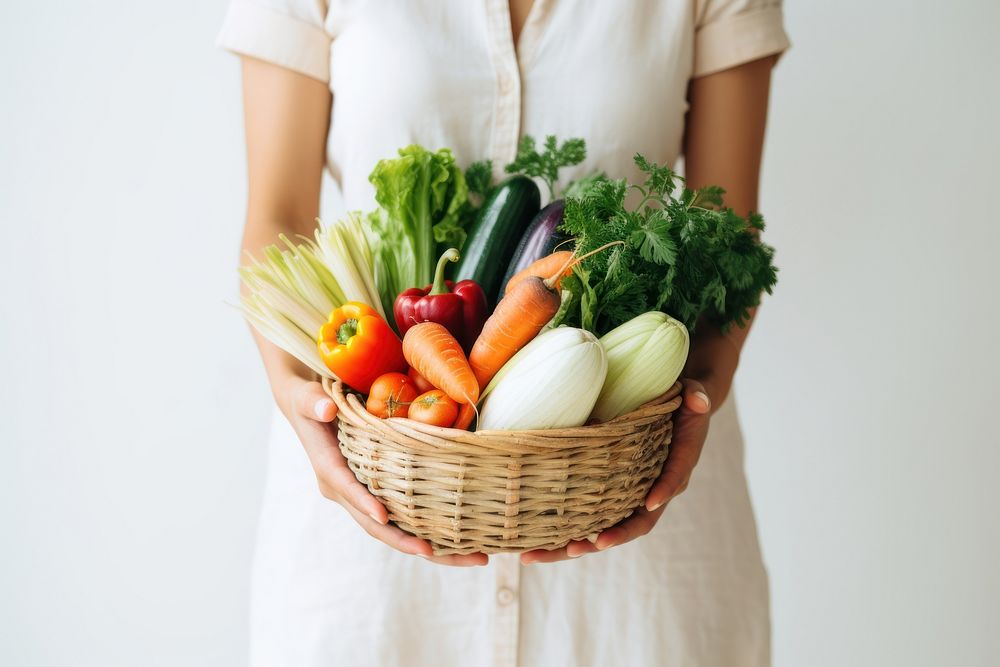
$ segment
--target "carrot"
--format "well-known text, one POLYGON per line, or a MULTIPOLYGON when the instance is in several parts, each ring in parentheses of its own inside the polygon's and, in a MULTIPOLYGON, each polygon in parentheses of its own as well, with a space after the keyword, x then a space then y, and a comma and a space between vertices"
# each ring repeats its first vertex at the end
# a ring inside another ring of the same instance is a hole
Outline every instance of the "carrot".
POLYGON ((559 289, 562 278, 566 277, 572 273, 572 266, 562 269, 574 254, 570 251, 558 251, 537 260, 511 277, 505 288, 505 295, 510 292, 514 285, 529 276, 535 276, 544 279, 563 269, 562 274, 555 284, 555 289, 559 289))
POLYGON ((479 384, 480 391, 484 390, 493 377, 519 349, 531 341, 556 314, 561 304, 561 296, 556 286, 568 270, 586 258, 613 245, 624 245, 620 240, 605 245, 580 257, 574 257, 572 253, 563 254, 563 262, 555 268, 550 277, 544 280, 537 275, 530 275, 515 283, 500 301, 484 326, 469 355, 469 363, 479 384))
POLYGON ((538 276, 529 276, 519 282, 500 300, 491 316, 486 322, 469 355, 469 361, 481 391, 485 389, 492 378, 509 359, 522 347, 533 339, 558 311, 561 303, 560 294, 538 276))
POLYGON ((457 403, 477 403, 479 396, 479 386, 460 345, 444 326, 435 322, 424 322, 415 325, 406 332, 403 341, 403 355, 407 362, 422 376, 435 387, 440 389, 457 403))
POLYGON ((474 405, 466 403, 459 405, 459 413, 452 427, 461 430, 467 430, 475 417, 476 413, 474 405))

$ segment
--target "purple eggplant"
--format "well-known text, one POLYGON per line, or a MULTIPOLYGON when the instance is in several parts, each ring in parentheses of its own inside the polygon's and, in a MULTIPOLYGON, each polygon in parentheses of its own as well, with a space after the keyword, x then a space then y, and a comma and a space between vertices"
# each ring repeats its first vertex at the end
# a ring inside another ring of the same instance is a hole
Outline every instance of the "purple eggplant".
POLYGON ((568 237, 557 229, 563 218, 565 203, 563 199, 558 199, 545 206, 534 218, 529 224, 514 253, 500 286, 506 285, 515 274, 524 269, 540 258, 552 253, 557 245, 566 241, 568 237))

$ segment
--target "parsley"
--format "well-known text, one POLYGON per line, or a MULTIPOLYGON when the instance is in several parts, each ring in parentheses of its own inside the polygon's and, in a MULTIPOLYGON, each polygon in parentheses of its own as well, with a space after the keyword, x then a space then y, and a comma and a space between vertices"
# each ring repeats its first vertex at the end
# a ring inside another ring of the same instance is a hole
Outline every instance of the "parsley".
POLYGON ((558 172, 561 167, 573 166, 582 162, 586 156, 585 141, 579 138, 571 138, 559 145, 554 134, 546 137, 543 153, 538 153, 535 139, 528 135, 521 139, 515 159, 504 168, 508 174, 522 173, 530 177, 541 178, 548 186, 550 198, 555 199, 555 184, 558 179, 558 172))
POLYGON ((643 184, 629 184, 623 180, 595 179, 581 195, 567 197, 562 229, 576 238, 578 254, 584 254, 614 240, 626 243, 585 259, 562 284, 568 294, 557 316, 557 323, 583 327, 600 335, 648 310, 662 310, 681 321, 692 331, 702 317, 724 327, 746 324, 750 309, 759 304, 762 292, 771 292, 776 282, 776 269, 772 262, 774 250, 759 241, 755 232, 764 229, 763 217, 753 213, 746 220, 723 206, 723 189, 709 186, 694 192, 682 187, 683 179, 666 166, 660 166, 636 154, 635 163, 645 175, 643 184), (639 195, 638 205, 626 206, 626 197, 633 191, 639 195))
POLYGON ((465 170, 465 178, 470 195, 475 195, 479 200, 479 204, 485 201, 494 188, 492 182, 492 160, 483 160, 474 162, 465 170))

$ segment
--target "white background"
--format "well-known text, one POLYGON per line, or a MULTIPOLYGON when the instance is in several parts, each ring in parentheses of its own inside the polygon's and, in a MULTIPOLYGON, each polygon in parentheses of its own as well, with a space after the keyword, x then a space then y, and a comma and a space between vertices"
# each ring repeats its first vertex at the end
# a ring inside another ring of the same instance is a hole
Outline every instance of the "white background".
MULTIPOLYGON (((236 665, 245 662, 248 568, 264 468, 264 442, 270 398, 246 331, 231 302, 245 193, 237 62, 212 46, 224 9, 223 1, 4 2, 0 7, 0 313, 0 665, 236 665)), ((994 665, 999 654, 1000 442, 996 429, 998 208, 1000 89, 1000 4, 994 2, 802 0, 786 5, 787 26, 795 45, 776 71, 761 201, 782 271, 778 291, 766 304, 745 354, 737 388, 748 441, 748 469, 772 585, 776 665, 994 665)))

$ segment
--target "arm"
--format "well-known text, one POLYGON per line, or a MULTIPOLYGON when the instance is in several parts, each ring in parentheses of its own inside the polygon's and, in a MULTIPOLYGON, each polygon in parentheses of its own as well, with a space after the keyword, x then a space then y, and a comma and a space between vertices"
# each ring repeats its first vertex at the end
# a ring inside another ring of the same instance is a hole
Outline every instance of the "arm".
MULTIPOLYGON (((726 204, 742 215, 757 208, 759 172, 766 119, 771 70, 776 58, 769 57, 693 80, 689 88, 689 107, 685 139, 685 164, 688 187, 695 188, 710 184, 721 185, 727 190, 726 204)), ((685 490, 704 445, 713 408, 721 405, 728 394, 750 323, 744 328, 734 327, 725 335, 716 327, 702 325, 693 339, 684 375, 683 404, 676 414, 669 456, 662 473, 648 495, 645 505, 622 523, 601 533, 595 544, 585 541, 572 542, 565 548, 549 552, 538 550, 523 554, 522 562, 552 562, 623 544, 649 532, 663 513, 669 501, 685 490)))
MULTIPOLYGON (((725 204, 741 215, 757 210, 759 175, 765 130, 771 71, 777 58, 772 56, 691 81, 689 92, 689 108, 685 140, 685 167, 688 187, 695 188, 716 184, 726 188, 725 204)), ((646 504, 650 516, 663 509, 667 502, 686 489, 708 433, 709 419, 715 408, 722 405, 729 393, 742 349, 752 323, 752 315, 745 327, 732 326, 726 334, 708 322, 700 323, 692 342, 688 361, 684 370, 684 402, 678 413, 670 454, 661 476, 649 493, 646 504)))
MULTIPOLYGON (((741 215, 758 210, 759 175, 766 122, 771 70, 777 58, 769 57, 692 81, 689 94, 690 109, 687 121, 685 141, 685 164, 688 187, 695 189, 706 185, 719 184, 726 188, 725 203, 741 215)), ((741 350, 753 319, 743 328, 734 326, 725 336, 716 327, 702 326, 695 337, 686 371, 687 375, 708 382, 708 395, 716 406, 721 405, 728 395, 741 350)))
MULTIPOLYGON (((255 255, 277 240, 278 234, 311 236, 319 213, 320 193, 332 96, 324 83, 275 65, 246 57, 242 60, 249 188, 247 217, 242 249, 255 255)), ((485 564, 485 555, 433 557, 430 544, 389 525, 386 508, 355 478, 339 449, 335 429, 336 407, 308 368, 254 331, 275 400, 301 441, 313 467, 323 496, 340 504, 371 536, 405 553, 424 556, 441 563, 456 565, 485 564)))

